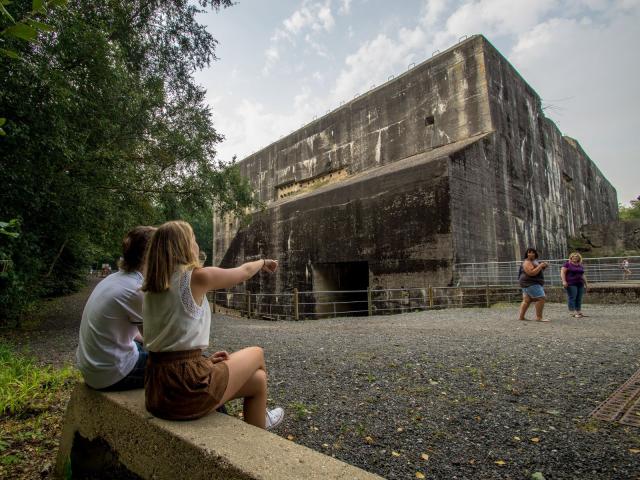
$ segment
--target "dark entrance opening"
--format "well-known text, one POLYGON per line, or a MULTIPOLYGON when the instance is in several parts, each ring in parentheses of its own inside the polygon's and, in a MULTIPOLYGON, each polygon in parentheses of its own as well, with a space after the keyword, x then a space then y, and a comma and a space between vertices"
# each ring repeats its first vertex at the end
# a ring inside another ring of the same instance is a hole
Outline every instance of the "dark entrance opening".
POLYGON ((316 308, 315 309, 316 317, 331 316, 338 314, 345 316, 368 316, 367 289, 369 285, 369 273, 368 262, 345 262, 313 264, 313 289, 315 293, 316 308))

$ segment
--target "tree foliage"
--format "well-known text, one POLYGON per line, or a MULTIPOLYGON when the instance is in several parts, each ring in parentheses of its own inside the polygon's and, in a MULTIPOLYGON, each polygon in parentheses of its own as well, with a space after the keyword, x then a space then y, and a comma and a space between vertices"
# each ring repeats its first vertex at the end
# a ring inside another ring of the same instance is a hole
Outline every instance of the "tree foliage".
POLYGON ((640 196, 638 196, 636 200, 632 200, 629 207, 621 205, 619 209, 619 215, 620 219, 625 220, 640 219, 640 196))
MULTIPOLYGON (((13 280, 0 283, 0 300, 63 292, 74 289, 92 259, 117 257, 121 238, 127 230, 138 224, 152 224, 172 218, 169 214, 207 216, 214 206, 221 211, 241 210, 252 203, 249 187, 236 170, 216 160, 216 145, 222 138, 212 126, 211 113, 205 102, 205 91, 194 82, 193 73, 215 59, 216 40, 195 18, 202 9, 231 6, 231 0, 201 0, 197 3, 179 0, 106 0, 98 3, 75 0, 60 9, 46 9, 51 2, 15 2, 4 6, 11 18, 32 18, 33 6, 40 7, 50 28, 40 27, 37 40, 4 35, 1 48, 16 54, 1 61, 0 113, 7 119, 2 127, 7 134, 0 138, 0 163, 3 173, 0 195, 0 219, 19 219, 20 236, 0 241, 0 249, 13 260, 13 280)), ((5 31, 16 23, 5 16, 0 30, 5 31)))

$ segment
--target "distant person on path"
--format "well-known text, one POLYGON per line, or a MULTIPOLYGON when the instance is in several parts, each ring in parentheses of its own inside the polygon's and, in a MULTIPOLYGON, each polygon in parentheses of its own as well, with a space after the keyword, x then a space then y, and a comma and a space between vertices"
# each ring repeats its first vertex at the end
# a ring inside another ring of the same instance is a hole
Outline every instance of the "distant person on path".
POLYGON ((536 320, 542 322, 549 322, 549 320, 543 317, 543 312, 545 300, 545 293, 543 288, 544 282, 544 276, 543 272, 549 265, 545 262, 538 262, 538 254, 535 248, 528 248, 525 254, 524 259, 521 265, 519 275, 519 284, 522 289, 523 299, 519 312, 519 320, 527 320, 526 313, 531 303, 535 303, 536 320))
POLYGON ((285 412, 280 408, 265 411, 267 399, 267 377, 263 350, 259 347, 249 347, 230 354, 222 350, 208 357, 203 355, 203 349, 208 348, 210 336, 211 312, 205 293, 211 290, 230 288, 249 279, 261 271, 272 273, 277 270, 278 262, 270 259, 248 262, 236 268, 200 267, 199 249, 191 226, 187 222, 173 221, 161 225, 151 239, 146 262, 146 278, 142 288, 145 293, 143 310, 145 341, 149 354, 145 383, 146 409, 157 417, 172 420, 186 420, 200 418, 232 398, 244 398, 244 420, 259 428, 272 428, 282 421, 285 412))
POLYGON ((583 296, 587 289, 587 280, 584 271, 581 253, 574 252, 569 255, 569 259, 561 268, 561 276, 562 284, 565 289, 567 294, 569 314, 576 318, 581 318, 585 316, 581 310, 583 296))
POLYGON ((106 390, 126 390, 144 387, 144 372, 147 354, 143 349, 141 332, 143 295, 140 289, 143 282, 143 263, 146 246, 156 228, 147 226, 139 226, 128 232, 122 243, 123 257, 119 265, 120 270, 101 281, 92 292, 83 311, 79 335, 79 345, 76 352, 77 365, 87 385, 95 389, 106 390))
POLYGON ((629 258, 626 258, 622 260, 621 264, 621 268, 623 272, 623 280, 628 280, 632 273, 630 269, 630 263, 628 259, 629 258))

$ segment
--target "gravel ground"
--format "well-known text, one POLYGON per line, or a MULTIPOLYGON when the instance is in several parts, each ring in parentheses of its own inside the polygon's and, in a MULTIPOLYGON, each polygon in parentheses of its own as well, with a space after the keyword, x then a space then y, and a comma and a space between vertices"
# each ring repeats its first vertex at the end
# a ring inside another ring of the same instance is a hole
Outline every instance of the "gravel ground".
POLYGON ((416 472, 438 479, 527 478, 539 471, 548 479, 619 479, 640 478, 640 439, 640 429, 588 419, 589 413, 640 367, 640 346, 638 342, 640 305, 589 306, 590 317, 578 320, 568 316, 563 305, 548 305, 546 310, 553 323, 517 322, 517 306, 489 309, 456 309, 391 316, 276 323, 215 316, 212 347, 238 349, 255 343, 265 348, 270 379, 270 404, 284 406, 288 416, 276 433, 309 447, 388 478, 416 478, 416 472))
MULTIPOLYGON (((335 319, 299 322, 271 322, 214 315, 211 349, 236 350, 249 345, 264 346, 269 370, 270 404, 285 406, 287 418, 275 433, 387 478, 416 478, 416 472, 438 479, 527 478, 539 471, 548 479, 640 479, 640 446, 640 429, 588 419, 589 413, 640 367, 640 305, 587 305, 590 318, 570 319, 562 305, 550 305, 545 310, 552 324, 516 321, 517 305, 488 309, 455 309, 390 316, 335 319)), ((82 307, 91 287, 62 301, 54 301, 40 313, 40 326, 19 335, 4 332, 3 336, 32 351, 46 363, 60 364, 73 361, 82 307)))

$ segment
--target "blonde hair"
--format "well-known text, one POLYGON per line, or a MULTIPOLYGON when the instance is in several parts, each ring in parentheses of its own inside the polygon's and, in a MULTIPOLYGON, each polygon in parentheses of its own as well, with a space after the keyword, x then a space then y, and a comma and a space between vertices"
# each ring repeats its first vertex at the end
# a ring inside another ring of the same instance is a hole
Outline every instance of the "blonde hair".
POLYGON ((171 278, 177 267, 183 266, 187 270, 195 268, 200 266, 198 254, 194 249, 195 237, 192 228, 186 221, 171 221, 163 224, 154 232, 149 244, 146 260, 145 280, 141 291, 159 293, 169 289, 171 278))
POLYGON ((577 256, 579 259, 579 263, 582 263, 583 259, 582 255, 580 253, 576 252, 571 252, 568 258, 568 259, 570 262, 572 257, 577 256))

